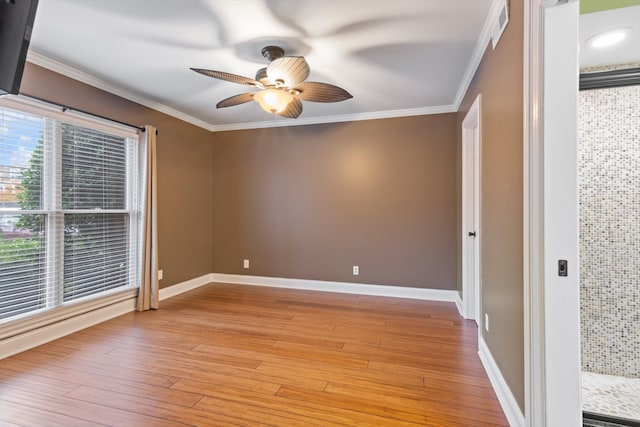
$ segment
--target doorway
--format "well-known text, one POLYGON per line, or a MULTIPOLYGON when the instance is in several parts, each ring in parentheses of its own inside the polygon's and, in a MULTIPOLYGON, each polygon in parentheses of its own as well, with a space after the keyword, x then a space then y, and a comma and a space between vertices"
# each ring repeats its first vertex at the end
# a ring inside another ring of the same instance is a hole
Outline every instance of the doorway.
POLYGON ((581 338, 582 403, 585 420, 609 421, 622 425, 640 425, 640 328, 638 324, 640 308, 640 190, 640 53, 639 46, 640 1, 622 2, 599 2, 588 0, 581 2, 579 23, 580 57, 579 133, 578 141, 580 304, 581 338))
POLYGON ((596 415, 624 425, 638 425, 640 421, 640 329, 637 324, 640 307, 640 87, 640 68, 622 68, 602 67, 601 70, 581 75, 579 138, 580 252, 581 341, 583 408, 586 419, 596 415), (598 79, 597 89, 590 89, 589 84, 598 79), (627 85, 635 80, 636 85, 627 85))
MULTIPOLYGON (((532 35, 526 43, 529 50, 525 70, 527 85, 525 107, 525 133, 527 140, 525 148, 525 346, 526 417, 528 426, 582 426, 580 356, 580 314, 578 236, 577 106, 578 34, 578 7, 582 8, 588 2, 535 0, 530 2, 529 15, 526 20, 532 35)), ((584 41, 581 36, 581 55, 586 51, 584 41)), ((585 418, 585 425, 605 425, 598 421, 592 424, 585 418)), ((615 2, 596 2, 601 5, 611 4, 615 2)), ((584 28, 581 17, 580 31, 584 28)))
POLYGON ((476 321, 480 333, 482 325, 481 312, 480 241, 481 236, 480 229, 480 171, 481 163, 480 159, 481 147, 481 95, 478 95, 464 119, 462 125, 462 243, 462 296, 463 316, 467 319, 472 319, 476 321))

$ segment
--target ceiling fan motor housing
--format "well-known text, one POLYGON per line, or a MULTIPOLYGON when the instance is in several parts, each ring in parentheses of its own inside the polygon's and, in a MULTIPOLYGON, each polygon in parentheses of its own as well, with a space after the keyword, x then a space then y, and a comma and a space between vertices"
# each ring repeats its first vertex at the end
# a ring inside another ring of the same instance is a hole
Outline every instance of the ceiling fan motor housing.
POLYGON ((284 51, 281 47, 275 46, 266 46, 261 50, 262 56, 269 60, 270 61, 280 58, 284 56, 284 51))

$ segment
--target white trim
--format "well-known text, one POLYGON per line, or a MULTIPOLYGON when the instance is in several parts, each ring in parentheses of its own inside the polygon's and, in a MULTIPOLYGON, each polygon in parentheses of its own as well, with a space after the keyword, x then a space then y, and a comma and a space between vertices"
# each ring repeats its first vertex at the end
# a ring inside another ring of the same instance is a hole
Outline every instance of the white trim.
POLYGON ((299 279, 283 278, 215 273, 212 276, 212 281, 219 283, 225 283, 283 288, 305 290, 344 293, 364 295, 392 297, 451 302, 455 302, 458 292, 453 290, 445 290, 405 287, 384 285, 367 284, 299 279))
MULTIPOLYGON (((14 323, 1 328, 4 339, 0 339, 0 360, 92 326, 135 310, 137 290, 128 290, 90 303, 62 308, 49 315, 41 315, 29 320, 14 323), (99 308, 93 309, 99 304, 99 308)), ((213 274, 206 274, 199 277, 182 282, 166 288, 160 289, 160 300, 164 300, 212 282, 213 274)))
POLYGON ((578 71, 579 67, 578 40, 579 6, 577 1, 572 1, 544 9, 543 113, 542 137, 541 141, 543 157, 539 160, 543 168, 542 208, 543 215, 543 277, 544 297, 543 306, 544 326, 545 387, 544 392, 546 422, 548 426, 577 426, 582 424, 580 363, 580 307, 578 259, 578 200, 577 183, 578 71), (557 273, 559 259, 568 260, 568 276, 562 277, 557 273))
POLYGON ((463 301, 461 297, 459 292, 456 292, 455 299, 455 304, 460 316, 463 317, 464 317, 463 312, 463 301))
POLYGON ((543 50, 542 46, 543 34, 543 16, 544 0, 526 0, 524 12, 524 64, 523 153, 523 271, 524 345, 525 417, 528 427, 542 427, 546 426, 544 389, 546 389, 544 356, 545 348, 543 303, 544 299, 543 232, 543 149, 541 141, 542 127, 543 50))
POLYGON ((457 105, 449 105, 419 108, 352 114, 296 119, 288 119, 265 122, 251 122, 234 124, 214 125, 205 121, 186 114, 158 102, 124 89, 115 84, 109 82, 50 58, 33 50, 29 50, 27 56, 29 62, 81 82, 147 107, 166 114, 212 132, 292 126, 357 121, 425 115, 438 114, 455 112, 459 109, 457 105))
POLYGON ((120 289, 89 301, 76 300, 45 312, 27 313, 3 324, 0 327, 0 344, 4 340, 58 323, 62 323, 68 319, 75 317, 113 305, 136 297, 137 293, 137 289, 130 289, 124 290, 120 289))
POLYGON ((453 105, 438 106, 408 109, 382 111, 374 112, 306 118, 290 119, 279 119, 274 121, 262 122, 250 122, 234 124, 218 125, 212 125, 211 132, 266 128, 270 128, 331 123, 349 122, 414 116, 425 115, 430 115, 446 113, 455 113, 458 109, 453 105))
POLYGON ((161 288, 159 292, 159 300, 162 301, 167 299, 189 291, 210 283, 214 281, 213 278, 213 274, 209 273, 211 274, 206 274, 199 277, 182 282, 165 288, 161 288))
POLYGON ((480 217, 481 207, 481 177, 482 127, 481 117, 482 113, 482 95, 478 94, 462 122, 462 235, 462 294, 464 313, 464 318, 475 320, 479 328, 479 333, 482 329, 483 323, 481 312, 481 288, 480 260, 481 256, 480 251, 481 246, 480 241, 482 234, 480 217), (470 273, 467 259, 467 255, 470 250, 469 244, 473 246, 473 271, 470 273), (470 197, 473 203, 473 226, 468 224, 469 202, 470 197), (472 188, 469 188, 469 178, 467 172, 473 170, 472 188), (470 238, 467 233, 472 230, 476 232, 476 237, 470 238), (468 278, 471 273, 473 276, 472 287, 468 278), (469 167, 469 162, 473 162, 473 167, 469 167))
POLYGON ((566 105, 577 92, 577 81, 567 82, 558 83, 558 75, 575 68, 575 76, 577 80, 577 61, 567 67, 560 65, 571 58, 577 45, 575 27, 578 14, 575 0, 560 2, 556 0, 528 0, 525 5, 524 74, 524 145, 523 150, 524 172, 523 177, 524 241, 524 302, 525 410, 527 426, 532 427, 581 425, 579 402, 580 389, 579 374, 579 333, 577 325, 579 314, 572 318, 577 298, 566 294, 576 292, 577 284, 566 281, 560 283, 554 273, 558 258, 568 258, 576 275, 577 259, 572 257, 573 248, 567 249, 573 238, 566 236, 567 232, 574 233, 573 227, 564 227, 558 232, 557 225, 563 225, 563 219, 573 209, 558 205, 558 198, 564 203, 573 197, 574 187, 570 179, 564 178, 549 181, 544 177, 552 171, 567 170, 575 167, 575 158, 556 152, 576 137, 568 137, 563 133, 572 127, 566 123, 575 120, 573 110, 568 115, 566 105), (555 25, 548 25, 549 10, 557 6, 567 7, 567 3, 573 3, 574 11, 561 17, 554 16, 555 25), (545 223, 545 202, 549 209, 560 209, 564 215, 551 217, 552 221, 545 223), (544 63, 549 46, 554 46, 556 56, 544 63), (557 164, 547 164, 545 160, 553 160, 557 164), (565 162, 559 168, 558 158, 565 162), (551 28, 556 34, 546 34, 551 28), (552 98, 545 101, 545 94, 552 98), (559 190, 562 197, 556 198, 559 190), (557 86, 550 90, 552 83, 557 86), (549 74, 549 66, 554 67, 549 74), (556 194, 555 200, 549 196, 556 194))
POLYGON ((110 83, 95 76, 62 63, 46 56, 33 50, 29 50, 27 54, 27 61, 70 78, 97 88, 155 110, 208 130, 212 130, 212 125, 194 117, 181 112, 158 102, 124 89, 116 84, 110 83))
MULTIPOLYGON (((458 305, 459 295, 457 291, 390 286, 297 279, 275 278, 268 277, 210 273, 164 288, 160 289, 160 300, 164 300, 213 282, 307 290, 405 298, 425 300, 452 302, 458 305)), ((13 335, 0 341, 0 359, 19 353, 135 310, 136 295, 135 290, 112 296, 114 303, 92 311, 86 312, 92 306, 84 306, 85 311, 73 317, 69 317, 69 311, 64 312, 64 318, 58 313, 60 320, 54 323, 51 317, 47 318, 48 324, 43 325, 44 319, 35 320, 28 331, 19 333, 17 325, 13 335)), ((23 329, 27 326, 21 325, 23 329)))
POLYGON ((135 296, 126 300, 55 323, 26 332, 0 341, 0 359, 5 358, 38 346, 73 333, 86 328, 135 310, 135 296))
POLYGON ((478 353, 481 361, 490 381, 508 421, 511 427, 525 427, 525 418, 518 404, 491 353, 487 345, 482 337, 479 338, 479 349, 478 353))
POLYGON ((481 62, 487 47, 491 39, 493 32, 495 23, 498 19, 502 6, 504 0, 493 0, 489 12, 477 41, 476 45, 458 90, 454 101, 455 111, 458 111, 463 100, 472 81, 481 62))

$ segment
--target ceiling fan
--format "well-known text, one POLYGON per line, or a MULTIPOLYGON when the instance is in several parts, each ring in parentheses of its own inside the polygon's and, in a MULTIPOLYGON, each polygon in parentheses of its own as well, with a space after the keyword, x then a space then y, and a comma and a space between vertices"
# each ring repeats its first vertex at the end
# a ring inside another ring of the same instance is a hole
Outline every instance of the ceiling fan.
POLYGON ((260 90, 256 92, 248 92, 232 96, 217 103, 216 107, 221 108, 233 106, 253 101, 257 101, 265 111, 289 118, 296 118, 301 114, 303 109, 301 100, 315 102, 337 102, 352 98, 351 94, 342 88, 326 83, 305 81, 311 72, 309 66, 303 56, 285 56, 283 49, 277 46, 266 46, 261 51, 262 55, 271 62, 268 66, 258 70, 254 79, 220 71, 196 68, 190 69, 203 75, 234 83, 252 86, 260 90))

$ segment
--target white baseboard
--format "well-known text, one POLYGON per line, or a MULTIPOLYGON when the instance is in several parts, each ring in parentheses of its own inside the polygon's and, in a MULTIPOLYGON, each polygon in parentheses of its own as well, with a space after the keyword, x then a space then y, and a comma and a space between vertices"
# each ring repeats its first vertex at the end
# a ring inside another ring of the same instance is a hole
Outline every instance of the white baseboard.
POLYGON ((213 274, 209 273, 196 278, 185 281, 165 288, 161 288, 159 292, 159 300, 161 301, 183 293, 197 288, 207 284, 213 282, 213 274))
POLYGON ((238 275, 232 274, 213 273, 210 278, 213 282, 260 286, 319 291, 379 296, 405 298, 436 301, 455 302, 458 291, 380 285, 312 280, 302 279, 278 278, 259 276, 238 275))
POLYGON ((483 338, 479 337, 479 356, 503 410, 508 421, 511 427, 525 427, 525 418, 517 402, 503 376, 483 338))
POLYGON ((455 300, 456 307, 461 317, 464 317, 463 306, 463 302, 461 298, 460 293, 456 291, 455 300))
MULTIPOLYGON (((135 311, 137 297, 133 296, 125 300, 50 324, 0 340, 0 360, 73 333, 130 312, 135 311)), ((207 274, 200 277, 189 280, 160 290, 160 301, 199 287, 212 281, 211 274, 207 274)))
MULTIPOLYGON (((380 296, 451 302, 455 302, 458 307, 459 296, 458 291, 389 286, 353 283, 265 277, 211 273, 192 279, 159 290, 159 300, 164 300, 213 282, 272 287, 380 296)), ((0 359, 19 353, 113 318, 134 311, 136 298, 132 297, 125 300, 16 335, 0 340, 0 359)))

